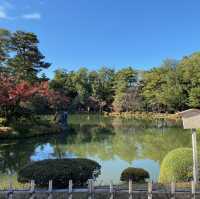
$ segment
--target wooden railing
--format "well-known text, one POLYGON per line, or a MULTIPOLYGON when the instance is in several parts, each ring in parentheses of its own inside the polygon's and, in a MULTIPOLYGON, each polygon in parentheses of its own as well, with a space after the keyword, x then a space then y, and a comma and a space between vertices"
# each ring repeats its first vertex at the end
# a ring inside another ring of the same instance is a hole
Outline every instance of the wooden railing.
POLYGON ((162 186, 156 183, 148 182, 145 186, 139 187, 139 185, 133 183, 131 179, 126 187, 114 186, 112 183, 108 186, 95 186, 94 180, 90 179, 89 181, 88 179, 88 187, 82 188, 73 188, 73 184, 72 180, 70 180, 67 188, 65 189, 53 189, 53 183, 50 179, 49 184, 47 189, 38 189, 36 188, 34 180, 33 179, 30 183, 30 187, 26 189, 14 189, 14 188, 11 182, 10 181, 9 188, 7 189, 0 189, 0 194, 5 194, 7 195, 7 199, 13 199, 13 195, 16 194, 29 194, 29 199, 34 199, 38 193, 42 193, 46 194, 48 199, 53 199, 53 193, 67 193, 67 197, 68 199, 72 199, 73 198, 73 194, 78 193, 87 193, 88 195, 88 199, 93 199, 95 198, 95 194, 102 193, 108 193, 109 195, 109 199, 115 199, 116 192, 117 193, 126 193, 127 196, 128 194, 128 199, 133 199, 136 194, 144 193, 145 194, 147 199, 151 199, 154 198, 154 194, 160 194, 160 195, 164 194, 169 196, 168 198, 172 199, 176 199, 176 197, 180 194, 190 194, 190 198, 193 199, 198 195, 200 196, 200 189, 196 190, 198 185, 198 189, 199 188, 199 184, 194 183, 194 181, 187 183, 187 187, 185 189, 180 183, 176 183, 172 182, 172 183, 165 186, 163 184, 162 186), (175 186, 178 185, 177 187, 175 186))

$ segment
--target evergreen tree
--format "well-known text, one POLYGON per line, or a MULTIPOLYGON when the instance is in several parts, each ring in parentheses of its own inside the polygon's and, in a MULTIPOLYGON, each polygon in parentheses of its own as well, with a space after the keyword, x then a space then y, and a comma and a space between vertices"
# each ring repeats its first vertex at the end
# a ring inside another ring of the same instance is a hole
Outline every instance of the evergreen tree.
POLYGON ((10 44, 10 49, 11 53, 13 56, 8 59, 8 67, 18 80, 26 80, 32 82, 34 82, 38 80, 37 74, 43 69, 49 68, 50 64, 44 61, 44 57, 40 51, 38 47, 38 43, 39 43, 37 36, 33 33, 24 32, 20 31, 17 31, 11 35, 10 44))

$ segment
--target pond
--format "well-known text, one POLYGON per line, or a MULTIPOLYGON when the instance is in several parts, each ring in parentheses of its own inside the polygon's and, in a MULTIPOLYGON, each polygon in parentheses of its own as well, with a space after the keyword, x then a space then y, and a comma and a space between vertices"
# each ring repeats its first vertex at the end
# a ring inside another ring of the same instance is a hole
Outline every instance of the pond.
POLYGON ((69 123, 70 129, 63 134, 54 136, 46 136, 21 140, 1 141, 0 146, 0 166, 1 176, 5 176, 10 172, 14 175, 16 175, 17 171, 30 161, 42 160, 49 158, 68 158, 79 157, 92 159, 96 161, 102 166, 101 173, 97 180, 99 184, 107 184, 111 181, 116 184, 120 183, 120 175, 123 170, 128 167, 134 167, 143 168, 149 172, 152 180, 157 181, 159 176, 160 164, 167 153, 172 150, 179 147, 191 147, 191 136, 190 132, 183 130, 180 122, 167 121, 161 120, 149 121, 130 119, 111 118, 100 115, 80 115, 69 115, 69 123))

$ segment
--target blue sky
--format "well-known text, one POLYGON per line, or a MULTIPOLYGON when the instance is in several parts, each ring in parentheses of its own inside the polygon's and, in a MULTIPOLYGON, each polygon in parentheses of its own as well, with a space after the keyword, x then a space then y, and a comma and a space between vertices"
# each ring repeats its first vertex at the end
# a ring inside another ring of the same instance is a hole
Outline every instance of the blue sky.
POLYGON ((52 77, 53 71, 57 68, 64 68, 68 70, 73 70, 83 66, 93 69, 97 69, 101 66, 106 65, 117 69, 130 65, 138 69, 148 69, 154 66, 158 66, 164 58, 170 58, 179 59, 185 55, 189 55, 195 51, 199 51, 200 43, 200 26, 199 22, 200 16, 200 0, 0 0, 0 27, 9 29, 13 31, 18 30, 23 30, 33 32, 38 35, 40 42, 40 48, 47 60, 53 64, 47 72, 48 76, 52 77))

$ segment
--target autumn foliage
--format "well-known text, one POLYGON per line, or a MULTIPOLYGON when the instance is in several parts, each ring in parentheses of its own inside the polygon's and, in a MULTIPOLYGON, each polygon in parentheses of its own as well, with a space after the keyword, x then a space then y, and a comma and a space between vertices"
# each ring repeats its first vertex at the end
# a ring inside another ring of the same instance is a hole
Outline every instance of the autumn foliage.
POLYGON ((66 107, 68 103, 68 98, 59 93, 49 89, 48 82, 44 82, 32 84, 28 83, 30 82, 22 81, 18 83, 17 84, 15 78, 4 73, 0 73, 0 110, 1 114, 6 117, 10 116, 15 113, 15 111, 21 107, 22 107, 33 98, 33 97, 37 95, 46 98, 48 102, 49 107, 53 109, 66 108, 66 107))

